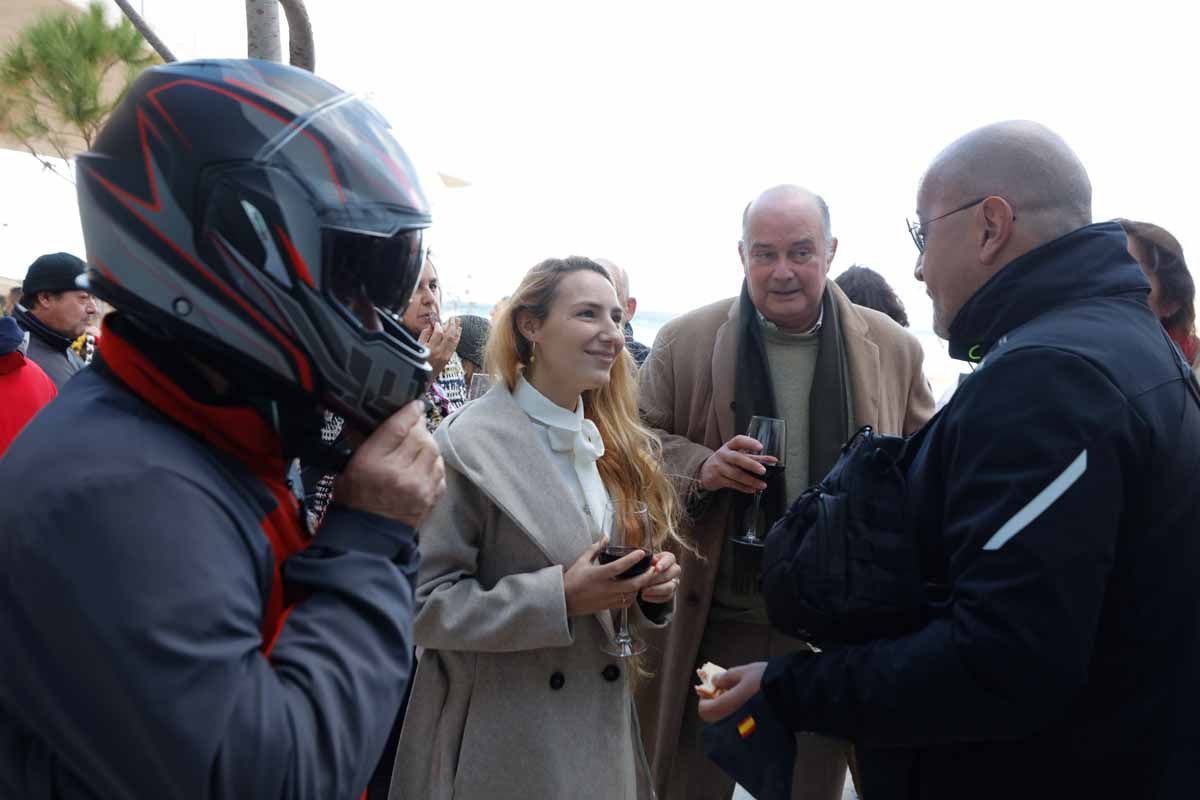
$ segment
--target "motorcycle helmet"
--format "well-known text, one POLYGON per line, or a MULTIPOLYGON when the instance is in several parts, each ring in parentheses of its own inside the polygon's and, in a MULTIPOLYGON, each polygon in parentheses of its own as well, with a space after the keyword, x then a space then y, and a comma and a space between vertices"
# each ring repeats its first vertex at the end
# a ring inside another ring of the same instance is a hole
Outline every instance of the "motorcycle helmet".
POLYGON ((88 152, 77 157, 77 190, 89 266, 89 289, 135 321, 163 332, 182 350, 210 362, 247 393, 294 414, 309 414, 318 428, 322 409, 341 414, 364 434, 423 392, 430 375, 428 352, 399 323, 419 278, 424 258, 422 238, 431 216, 413 167, 381 115, 361 99, 304 70, 267 61, 207 60, 166 64, 148 69, 136 80, 88 152))

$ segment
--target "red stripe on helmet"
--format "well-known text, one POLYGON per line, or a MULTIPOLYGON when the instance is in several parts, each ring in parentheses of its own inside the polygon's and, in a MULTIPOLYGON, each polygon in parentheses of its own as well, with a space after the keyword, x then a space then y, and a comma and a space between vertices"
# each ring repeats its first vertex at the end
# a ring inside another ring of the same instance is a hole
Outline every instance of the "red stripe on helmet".
POLYGON ((284 244, 287 251, 300 278, 313 289, 316 289, 315 284, 308 267, 306 263, 282 227, 277 224, 276 229, 284 244))
POLYGON ((242 308, 261 328, 265 330, 291 354, 296 367, 302 388, 306 391, 313 391, 313 384, 311 369, 308 360, 300 350, 269 321, 243 298, 232 291, 199 261, 188 253, 135 208, 130 202, 147 207, 144 202, 122 191, 92 168, 88 167, 87 172, 119 200, 125 207, 159 238, 220 291, 242 308))

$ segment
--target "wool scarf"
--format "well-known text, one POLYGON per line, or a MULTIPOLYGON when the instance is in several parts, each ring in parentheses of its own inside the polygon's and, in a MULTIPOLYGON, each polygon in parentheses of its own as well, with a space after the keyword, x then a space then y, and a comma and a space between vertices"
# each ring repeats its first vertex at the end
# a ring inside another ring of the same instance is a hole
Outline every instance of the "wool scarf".
MULTIPOLYGON (((850 432, 848 405, 848 373, 844 340, 836 303, 827 287, 822 297, 822 323, 818 332, 818 352, 810 398, 809 425, 809 479, 812 484, 820 481, 834 465, 850 432)), ((744 281, 739 302, 735 400, 736 432, 746 433, 752 416, 777 417, 775 398, 759 315, 750 297, 748 287, 744 281)), ((785 513, 787 502, 784 477, 778 473, 768 479, 762 500, 762 508, 769 525, 785 513)), ((734 513, 731 518, 731 532, 737 535, 749 525, 746 515, 754 496, 737 492, 734 501, 734 513)))

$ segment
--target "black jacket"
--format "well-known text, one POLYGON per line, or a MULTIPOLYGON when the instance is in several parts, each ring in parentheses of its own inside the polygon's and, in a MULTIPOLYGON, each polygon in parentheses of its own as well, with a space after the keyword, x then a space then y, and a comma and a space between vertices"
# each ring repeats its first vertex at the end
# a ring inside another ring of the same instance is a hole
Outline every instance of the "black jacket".
POLYGON ((949 593, 920 630, 903 638, 773 660, 764 677, 764 692, 795 728, 845 736, 859 741, 867 798, 1192 798, 1200 791, 1197 684, 1200 677, 1200 403, 1189 390, 1189 370, 1145 302, 1149 284, 1125 250, 1125 236, 1116 224, 1097 224, 1050 242, 1006 266, 971 298, 951 325, 951 353, 983 359, 946 408, 915 436, 908 519, 924 547, 927 580, 948 584, 949 593))
POLYGON ((57 389, 61 390, 68 379, 87 365, 71 348, 72 340, 50 329, 33 314, 19 304, 14 311, 14 315, 22 327, 31 334, 26 353, 26 357, 38 364, 54 382, 57 389))
POLYGON ((635 340, 632 326, 628 321, 624 325, 624 331, 625 345, 631 356, 639 368, 643 365, 650 352, 650 348, 643 344, 635 340))
POLYGON ((281 566, 285 592, 297 601, 265 658, 261 628, 275 564, 263 522, 279 505, 262 480, 144 402, 107 371, 91 368, 72 379, 0 460, 0 617, 0 798, 356 798, 366 787, 402 698, 411 665, 413 589, 419 559, 411 528, 368 514, 333 507, 313 541, 281 566))

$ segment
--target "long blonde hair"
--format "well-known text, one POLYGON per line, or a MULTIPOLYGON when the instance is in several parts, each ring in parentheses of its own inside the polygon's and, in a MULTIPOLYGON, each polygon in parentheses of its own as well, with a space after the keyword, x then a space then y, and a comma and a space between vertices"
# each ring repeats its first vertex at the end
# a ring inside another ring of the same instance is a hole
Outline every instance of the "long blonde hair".
MULTIPOLYGON (((597 426, 605 446, 605 453, 596 465, 613 501, 646 503, 652 527, 651 545, 658 552, 667 542, 690 549, 677 532, 680 505, 675 489, 664 468, 661 443, 656 435, 643 425, 638 414, 636 391, 636 365, 623 346, 611 369, 609 382, 601 388, 583 391, 584 415, 597 426)), ((572 256, 565 259, 546 259, 528 272, 495 321, 486 350, 485 365, 488 372, 504 380, 510 390, 514 389, 519 375, 532 361, 533 345, 518 329, 520 315, 524 313, 538 320, 546 320, 563 277, 579 271, 593 271, 612 283, 611 277, 601 265, 584 257, 572 256)))

